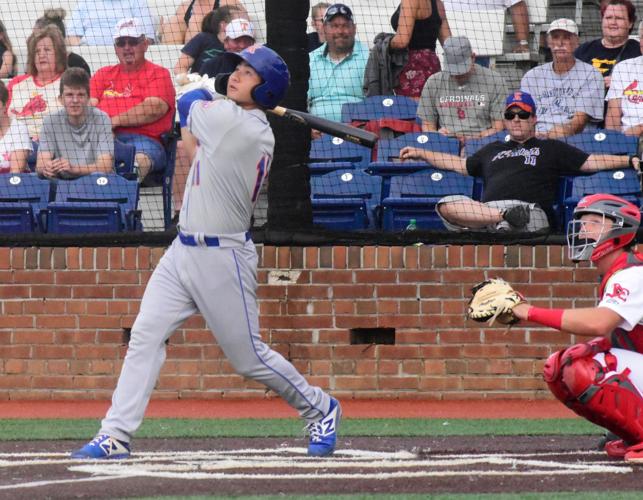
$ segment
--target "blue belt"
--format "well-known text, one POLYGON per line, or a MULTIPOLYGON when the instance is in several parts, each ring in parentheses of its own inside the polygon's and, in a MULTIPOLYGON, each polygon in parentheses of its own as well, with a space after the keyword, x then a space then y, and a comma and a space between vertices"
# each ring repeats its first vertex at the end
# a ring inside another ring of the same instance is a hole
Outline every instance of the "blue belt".
MULTIPOLYGON (((178 235, 180 240, 184 245, 191 246, 199 246, 200 244, 194 236, 195 235, 190 235, 179 232, 178 235)), ((212 247, 216 247, 220 246, 220 241, 219 237, 213 236, 204 236, 203 239, 205 246, 212 247)), ((245 241, 249 241, 251 238, 251 233, 246 231, 245 236, 245 241)))

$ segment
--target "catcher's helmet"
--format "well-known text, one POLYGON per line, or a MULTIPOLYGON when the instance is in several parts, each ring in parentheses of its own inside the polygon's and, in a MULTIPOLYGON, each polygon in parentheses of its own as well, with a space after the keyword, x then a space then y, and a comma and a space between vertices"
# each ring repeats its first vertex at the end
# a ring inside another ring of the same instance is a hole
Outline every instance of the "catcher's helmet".
MULTIPOLYGON (((284 97, 289 86, 290 76, 287 65, 279 55, 271 49, 263 45, 256 44, 248 47, 239 53, 227 52, 222 55, 224 62, 236 65, 243 61, 249 64, 259 75, 262 79, 262 83, 254 87, 251 93, 253 100, 261 107, 270 109, 275 107, 284 97)), ((215 80, 215 89, 218 93, 226 95, 228 79, 232 73, 223 73, 218 75, 215 80)))
POLYGON ((573 214, 573 219, 569 222, 567 230, 567 238, 570 259, 574 261, 590 260, 593 262, 616 250, 629 244, 634 240, 641 221, 641 214, 637 206, 619 197, 608 194, 594 194, 586 196, 580 200, 573 214), (589 239, 581 235, 585 222, 579 219, 586 214, 595 214, 603 217, 602 227, 597 240, 589 239), (603 226, 605 217, 612 220, 612 227, 606 231, 603 226))

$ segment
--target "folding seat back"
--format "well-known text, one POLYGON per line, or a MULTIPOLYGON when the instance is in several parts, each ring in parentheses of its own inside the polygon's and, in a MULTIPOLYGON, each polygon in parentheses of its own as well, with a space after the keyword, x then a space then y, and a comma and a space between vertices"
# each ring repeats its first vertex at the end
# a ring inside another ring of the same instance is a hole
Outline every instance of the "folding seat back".
POLYGON ((52 185, 48 180, 39 178, 36 173, 25 173, 21 174, 8 174, 0 175, 0 233, 27 233, 42 230, 43 226, 41 216, 49 201, 52 185))

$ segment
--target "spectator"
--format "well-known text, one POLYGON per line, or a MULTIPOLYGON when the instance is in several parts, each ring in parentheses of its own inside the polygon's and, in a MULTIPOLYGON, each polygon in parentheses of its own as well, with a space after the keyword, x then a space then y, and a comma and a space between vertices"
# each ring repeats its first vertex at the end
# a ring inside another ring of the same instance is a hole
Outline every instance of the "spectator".
MULTIPOLYGON (((621 131, 627 135, 642 137, 643 131, 643 55, 618 63, 614 68, 611 85, 606 97, 608 104, 606 120, 606 127, 612 129, 621 131)), ((639 41, 643 50, 643 21, 638 26, 639 41)))
POLYGON ((27 40, 27 73, 13 78, 8 84, 9 98, 9 113, 27 125, 30 136, 33 140, 38 140, 43 118, 46 114, 62 108, 58 98, 58 89, 59 79, 66 68, 67 62, 67 55, 63 38, 60 30, 53 26, 47 26, 43 29, 34 31, 27 40))
POLYGON ((400 75, 396 94, 419 98, 425 83, 429 76, 440 71, 440 62, 435 52, 437 39, 442 45, 451 34, 442 0, 402 0, 391 18, 391 25, 396 32, 389 45, 390 49, 396 50, 408 48, 409 58, 400 75))
POLYGON ((155 41, 155 31, 153 18, 146 0, 79 0, 73 11, 67 27, 67 41, 69 45, 113 45, 112 33, 114 27, 121 18, 137 18, 142 25, 144 33, 149 43, 155 41))
POLYGON ((159 30, 162 43, 167 44, 186 44, 201 31, 202 21, 207 14, 222 7, 234 7, 241 11, 241 17, 249 18, 247 11, 240 0, 186 0, 180 4, 174 16, 172 16, 168 22, 162 22, 159 30))
POLYGON ((311 7, 311 27, 315 30, 307 34, 308 42, 308 52, 311 52, 321 46, 325 41, 325 36, 323 30, 323 17, 326 9, 331 5, 325 2, 319 2, 311 7))
POLYGON ((326 39, 326 43, 309 54, 310 66, 310 74, 308 94, 308 108, 310 113, 335 121, 341 121, 341 108, 344 103, 361 101, 363 97, 363 82, 364 72, 369 53, 368 48, 360 42, 355 40, 356 27, 351 9, 343 4, 333 4, 326 11, 323 21, 323 31, 326 39))
POLYGON ((527 3, 523 0, 444 0, 445 8, 447 12, 457 11, 474 12, 484 10, 505 9, 509 9, 514 29, 516 43, 511 52, 518 53, 525 53, 529 52, 529 43, 528 39, 529 33, 529 16, 527 3))
POLYGON ((90 78, 88 73, 80 68, 68 68, 60 78, 60 98, 65 108, 48 115, 44 120, 38 152, 36 170, 40 175, 49 178, 72 179, 95 172, 113 172, 113 157, 114 143, 109 116, 99 109, 89 105, 90 93, 90 78))
POLYGON ((521 89, 533 95, 539 108, 537 127, 537 135, 542 138, 558 138, 582 132, 590 120, 600 122, 603 118, 603 107, 604 83, 599 72, 590 65, 574 58, 574 51, 578 45, 578 28, 574 21, 562 18, 552 22, 547 32, 547 42, 552 53, 553 61, 529 70, 522 78, 521 89))
POLYGON ((504 80, 498 73, 474 63, 475 59, 469 40, 465 37, 456 37, 452 36, 444 43, 444 70, 429 77, 423 91, 418 107, 418 114, 422 121, 422 130, 427 131, 437 131, 445 135, 457 137, 462 143, 468 139, 489 136, 503 129, 502 116, 505 96, 509 93, 504 80))
MULTIPOLYGON (((35 21, 34 29, 42 29, 49 25, 52 25, 58 28, 65 39, 66 35, 64 20, 66 15, 66 11, 60 7, 55 9, 46 9, 43 15, 35 21)), ((76 67, 84 69, 91 76, 91 70, 84 58, 77 54, 70 51, 68 51, 67 64, 67 68, 76 67)))
MULTIPOLYGON (((226 52, 233 52, 238 53, 255 43, 254 32, 254 28, 251 22, 246 19, 233 19, 225 28, 224 48, 226 52)), ((216 57, 203 64, 200 74, 213 77, 221 73, 233 72, 235 68, 228 64, 229 59, 221 57, 216 57)))
POLYGON ((449 196, 440 200, 436 210, 449 230, 459 232, 472 230, 498 232, 545 232, 554 220, 553 205, 560 175, 570 175, 626 167, 631 164, 640 170, 639 160, 632 160, 627 156, 587 154, 561 141, 535 138, 536 106, 529 93, 519 91, 507 96, 503 123, 511 136, 509 142, 497 141, 486 146, 468 158, 416 148, 406 147, 399 152, 402 160, 419 159, 424 160, 439 168, 454 171, 461 174, 482 177, 484 184, 482 203, 464 196, 449 196))
POLYGON ((15 75, 16 58, 13 52, 13 48, 4 24, 0 20, 0 78, 9 78, 15 75))
POLYGON ((582 44, 575 51, 576 58, 591 65, 599 71, 603 77, 606 90, 610 87, 610 81, 613 68, 618 62, 642 55, 637 40, 630 40, 629 36, 635 20, 635 6, 628 0, 609 0, 600 5, 602 38, 589 41, 582 44))
POLYGON ((212 11, 205 16, 202 25, 202 31, 192 38, 181 50, 182 53, 174 69, 174 74, 179 75, 187 73, 197 73, 201 74, 201 69, 204 63, 216 57, 224 52, 225 28, 231 20, 239 15, 241 11, 235 6, 225 6, 212 11))
POLYGON ((28 154, 32 149, 32 143, 28 133, 27 127, 19 121, 10 117, 7 106, 9 95, 6 87, 2 81, 0 81, 0 174, 11 173, 20 173, 26 170, 28 154))
POLYGON ((175 113, 175 93, 172 81, 168 70, 145 59, 148 43, 145 33, 145 27, 138 19, 127 18, 119 21, 113 36, 115 51, 120 64, 100 68, 92 78, 90 84, 91 103, 109 115, 116 138, 122 142, 135 145, 139 179, 143 180, 149 172, 163 171, 166 164, 165 152, 160 137, 172 129, 175 113))

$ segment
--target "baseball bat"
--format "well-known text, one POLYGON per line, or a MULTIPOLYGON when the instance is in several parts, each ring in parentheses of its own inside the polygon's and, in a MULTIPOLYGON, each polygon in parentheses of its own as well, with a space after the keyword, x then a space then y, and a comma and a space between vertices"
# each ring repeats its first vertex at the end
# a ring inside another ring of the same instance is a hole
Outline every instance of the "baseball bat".
POLYGON ((274 114, 289 119, 298 123, 343 139, 369 148, 373 148, 377 142, 378 136, 371 132, 345 124, 329 120, 300 111, 278 106, 268 111, 274 114))

